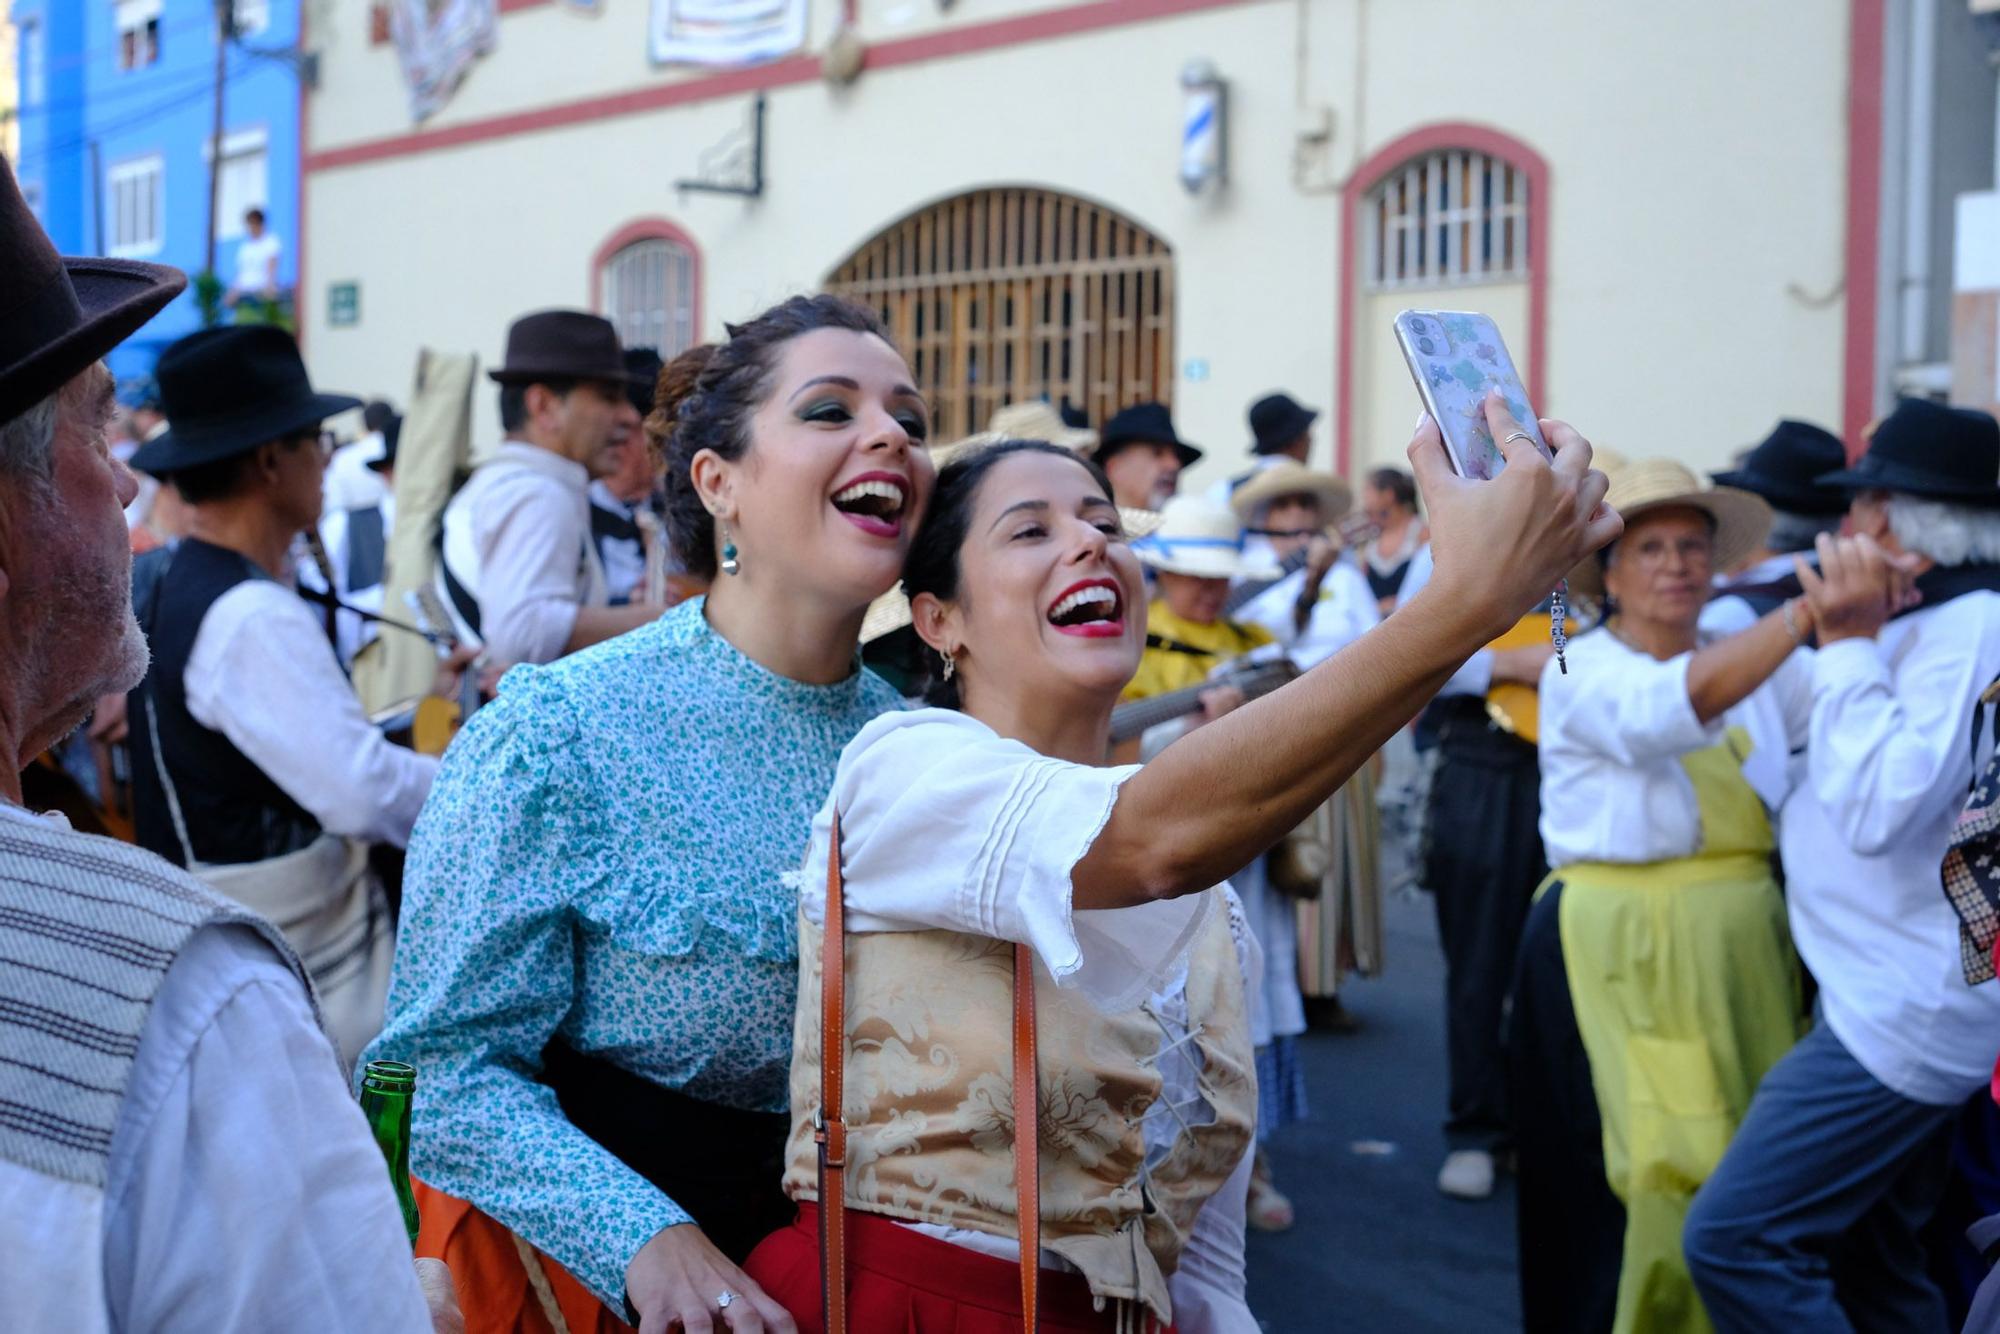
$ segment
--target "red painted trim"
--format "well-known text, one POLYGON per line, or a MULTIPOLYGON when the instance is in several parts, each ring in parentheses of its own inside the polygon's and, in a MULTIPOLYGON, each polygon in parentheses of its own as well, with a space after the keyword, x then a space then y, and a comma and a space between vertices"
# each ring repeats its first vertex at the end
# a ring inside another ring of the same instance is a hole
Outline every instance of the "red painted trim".
POLYGON ((1342 193, 1337 343, 1336 470, 1346 476, 1352 465, 1353 440, 1355 312, 1360 288, 1357 247, 1359 210, 1366 193, 1385 176, 1416 156, 1443 149, 1467 149, 1495 156, 1528 173, 1529 215, 1528 392, 1537 412, 1547 412, 1546 299, 1551 256, 1549 245, 1552 173, 1546 160, 1526 143, 1492 127, 1468 123, 1439 123, 1419 128, 1400 137, 1373 153, 1350 175, 1342 193))
POLYGON ((498 0, 498 12, 504 15, 512 12, 541 7, 554 2, 552 0, 498 0))
POLYGON ((1885 0, 1851 0, 1848 108, 1848 174, 1846 208, 1845 283, 1842 433, 1852 458, 1865 448, 1863 433, 1875 410, 1878 269, 1883 133, 1882 115, 1885 0))
MULTIPOLYGON (((322 171, 533 132, 811 82, 821 76, 817 56, 799 55, 766 64, 476 120, 452 126, 376 139, 314 153, 303 161, 306 172, 322 171)), ((885 69, 1255 2, 1251 0, 1092 0, 1086 3, 978 24, 955 25, 937 32, 882 43, 868 48, 866 68, 885 69)))
POLYGON ((695 342, 699 344, 703 339, 704 258, 695 237, 678 225, 662 217, 645 217, 628 222, 612 233, 598 248, 590 260, 590 310, 602 314, 602 276, 604 267, 618 251, 638 241, 648 239, 665 239, 684 247, 691 255, 694 292, 692 307, 692 329, 695 342))

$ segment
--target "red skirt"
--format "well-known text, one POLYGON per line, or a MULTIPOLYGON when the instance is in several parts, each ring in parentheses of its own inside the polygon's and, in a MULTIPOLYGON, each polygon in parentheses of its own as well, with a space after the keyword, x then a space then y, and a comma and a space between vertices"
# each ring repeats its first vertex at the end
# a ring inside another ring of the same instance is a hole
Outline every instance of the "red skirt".
MULTIPOLYGON (((1018 1334, 1024 1328, 1018 1265, 916 1232, 885 1217, 849 1210, 847 1216, 849 1260, 848 1303, 850 1328, 872 1334, 1018 1334)), ((744 1270, 797 1321, 800 1334, 824 1334, 817 1204, 804 1202, 794 1223, 766 1238, 749 1257, 744 1270)), ((1117 1328, 1114 1309, 1097 1310, 1087 1283, 1079 1274, 1042 1270, 1040 1282, 1040 1328, 1047 1334, 1104 1334, 1117 1328)), ((1171 1328, 1147 1323, 1148 1334, 1172 1334, 1171 1328)))

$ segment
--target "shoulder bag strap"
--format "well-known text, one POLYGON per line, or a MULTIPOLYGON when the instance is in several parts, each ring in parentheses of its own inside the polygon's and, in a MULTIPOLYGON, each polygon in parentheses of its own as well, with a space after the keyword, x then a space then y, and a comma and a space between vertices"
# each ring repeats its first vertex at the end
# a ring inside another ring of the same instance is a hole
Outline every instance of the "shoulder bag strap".
POLYGON ((822 1067, 820 1106, 815 1115, 815 1137, 818 1147, 818 1184, 824 1324, 827 1334, 847 1334, 847 1262, 845 1228, 845 1135, 843 1090, 845 1034, 844 996, 845 940, 840 820, 837 810, 833 818, 828 858, 825 916, 822 938, 822 983, 821 987, 822 1067))
MULTIPOLYGON (((840 823, 836 812, 831 831, 822 951, 821 1016, 822 1040, 820 1109, 814 1114, 817 1148, 824 1328, 827 1334, 848 1334, 844 1179, 846 1139, 842 1100, 845 1040, 845 938, 840 823)), ((1026 1334, 1038 1332, 1039 1234, 1038 1078, 1032 953, 1026 945, 1014 945, 1013 1085, 1020 1289, 1026 1334)))

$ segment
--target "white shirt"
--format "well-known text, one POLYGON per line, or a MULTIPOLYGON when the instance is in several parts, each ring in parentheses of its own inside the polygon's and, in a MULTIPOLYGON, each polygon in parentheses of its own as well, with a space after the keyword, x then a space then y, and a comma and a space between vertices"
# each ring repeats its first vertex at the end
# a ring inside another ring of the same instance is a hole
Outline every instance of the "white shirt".
MULTIPOLYGON (((325 510, 318 530, 334 574, 335 586, 332 590, 347 607, 382 615, 386 588, 386 566, 383 581, 357 590, 349 582, 350 551, 349 544, 352 510, 325 510)), ((336 615, 337 649, 341 663, 350 667, 360 651, 379 637, 380 625, 344 608, 336 615)), ((393 493, 387 493, 375 507, 381 514, 385 550, 394 530, 395 506, 393 493)), ((325 582, 309 558, 299 565, 300 586, 317 588, 325 582)))
POLYGON ((253 579, 228 590, 210 606, 196 635, 184 674, 187 708, 196 721, 222 734, 330 833, 404 846, 436 772, 438 760, 391 744, 367 718, 330 645, 318 614, 288 588, 270 579, 253 579))
POLYGON ((563 655, 573 631, 579 607, 609 604, 601 561, 590 538, 586 467, 535 445, 511 439, 502 443, 446 507, 443 522, 443 557, 455 578, 479 602, 481 633, 473 637, 468 626, 459 627, 467 642, 483 642, 492 661, 545 663, 563 655))
POLYGON ((1293 611, 1304 588, 1305 570, 1294 571, 1237 610, 1236 619, 1257 623, 1273 634, 1299 669, 1308 671, 1380 623, 1380 614, 1364 576, 1349 562, 1337 561, 1327 573, 1305 628, 1300 631, 1293 611))
POLYGON ((1707 725, 1699 721, 1688 695, 1687 678, 1692 652, 1662 662, 1630 647, 1606 629, 1596 629, 1570 642, 1567 676, 1550 660, 1540 679, 1541 833, 1552 868, 1580 861, 1643 863, 1692 856, 1701 850, 1701 822, 1693 782, 1680 762, 1682 755, 1721 743, 1730 726, 1747 730, 1753 749, 1743 768, 1745 778, 1770 810, 1782 803, 1794 774, 1793 752, 1804 745, 1811 708, 1812 653, 1796 650, 1763 685, 1707 725))
MULTIPOLYGON (((1788 875, 1787 897, 1795 943, 1820 984, 1822 1013, 1841 1043, 1879 1082, 1908 1098, 1930 1104, 1956 1104, 1987 1085, 2000 1052, 2000 983, 1966 986, 1961 971, 1957 919, 1940 888, 1940 867, 1950 831, 1964 805, 1974 770, 1968 734, 1976 697, 2000 671, 2000 593, 1974 592, 1891 621, 1874 642, 1846 640, 1827 645, 1816 654, 1807 777, 1785 806, 1781 841, 1788 875)), ((1978 743, 1981 766, 1990 752, 1990 730, 1978 743)))
POLYGON ((278 284, 275 263, 282 252, 282 242, 276 234, 267 230, 260 238, 245 237, 238 245, 235 257, 235 288, 242 292, 261 292, 278 284))
MULTIPOLYGON (((646 573, 644 538, 636 538, 629 542, 617 541, 595 543, 604 570, 608 599, 612 601, 630 601, 640 596, 646 573)), ((636 520, 637 508, 613 495, 605 480, 595 479, 590 482, 587 493, 591 505, 628 520, 636 520)))
POLYGON ((339 447, 329 460, 323 479, 324 511, 328 514, 344 510, 370 508, 380 504, 389 491, 381 474, 366 465, 382 458, 386 450, 386 443, 381 432, 371 432, 339 447))
MULTIPOLYGON (((245 926, 200 930, 170 966, 151 1004, 113 1131, 104 1194, 0 1161, 0 1281, 10 1328, 205 1334, 214 1330, 353 1329, 428 1331, 431 1325, 385 1167, 296 978, 261 937, 245 926), (101 1268, 88 1255, 44 1244, 94 1212, 103 1240, 101 1268)), ((41 817, 0 805, 0 818, 33 821, 41 817)))
MULTIPOLYGON (((1458 695, 1485 695, 1492 685, 1494 650, 1483 648, 1474 652, 1437 693, 1439 697, 1458 695)), ((1400 610, 1428 583, 1434 572, 1434 565, 1431 544, 1425 541, 1412 556, 1410 566, 1396 596, 1396 609, 1400 610)))

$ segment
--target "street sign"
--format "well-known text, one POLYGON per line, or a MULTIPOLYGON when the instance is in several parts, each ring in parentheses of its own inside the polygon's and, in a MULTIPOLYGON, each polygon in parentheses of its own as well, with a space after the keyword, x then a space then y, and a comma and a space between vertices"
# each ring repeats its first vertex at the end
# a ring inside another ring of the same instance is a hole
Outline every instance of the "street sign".
POLYGON ((360 294, 358 281, 329 283, 327 298, 327 316, 329 325, 335 327, 347 327, 357 325, 360 317, 360 294))

